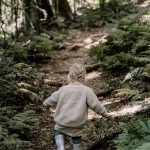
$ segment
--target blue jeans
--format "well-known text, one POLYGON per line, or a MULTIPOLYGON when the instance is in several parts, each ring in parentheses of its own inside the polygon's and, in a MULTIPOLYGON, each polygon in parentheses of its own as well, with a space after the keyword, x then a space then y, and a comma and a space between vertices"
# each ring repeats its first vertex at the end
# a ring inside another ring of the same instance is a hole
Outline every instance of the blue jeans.
MULTIPOLYGON (((72 137, 72 140, 73 144, 81 144, 82 142, 81 136, 77 137, 72 137)), ((66 136, 65 135, 65 134, 57 130, 55 130, 55 136, 60 135, 66 136)))

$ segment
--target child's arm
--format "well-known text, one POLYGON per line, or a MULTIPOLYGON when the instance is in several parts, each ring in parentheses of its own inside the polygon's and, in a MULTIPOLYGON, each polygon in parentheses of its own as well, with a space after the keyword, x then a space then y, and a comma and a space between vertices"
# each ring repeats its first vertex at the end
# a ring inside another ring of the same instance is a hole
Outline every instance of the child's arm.
POLYGON ((60 90, 59 90, 55 92, 43 102, 43 106, 45 106, 47 108, 51 106, 53 107, 54 105, 55 107, 59 99, 60 94, 60 90))
POLYGON ((102 115, 103 116, 107 116, 107 110, 106 109, 98 99, 94 92, 89 88, 88 89, 86 95, 87 93, 87 104, 89 107, 91 109, 97 113, 98 114, 102 115))

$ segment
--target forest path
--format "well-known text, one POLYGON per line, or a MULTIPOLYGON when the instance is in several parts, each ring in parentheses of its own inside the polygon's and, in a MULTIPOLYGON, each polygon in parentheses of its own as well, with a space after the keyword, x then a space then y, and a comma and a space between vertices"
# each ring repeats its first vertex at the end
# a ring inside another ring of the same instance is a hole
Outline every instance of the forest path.
MULTIPOLYGON (((47 71, 49 72, 45 74, 45 77, 44 82, 55 87, 56 85, 56 88, 64 84, 66 84, 69 66, 73 64, 74 63, 80 63, 84 65, 87 70, 86 81, 86 85, 92 88, 102 103, 109 109, 110 115, 115 116, 119 116, 127 114, 131 112, 131 114, 141 109, 141 105, 137 105, 133 107, 132 108, 132 103, 130 104, 129 102, 126 106, 122 101, 123 98, 119 96, 116 97, 114 94, 110 95, 112 90, 114 90, 114 82, 119 82, 116 84, 119 84, 120 80, 119 78, 115 78, 110 75, 106 74, 104 75, 101 69, 101 64, 100 62, 96 62, 96 60, 90 56, 90 48, 106 41, 107 33, 104 28, 98 29, 99 28, 95 28, 88 31, 82 31, 78 29, 70 30, 68 32, 67 37, 64 41, 65 46, 65 50, 58 51, 52 52, 51 56, 51 60, 49 64, 45 67, 47 71), (108 99, 107 94, 111 96, 108 99), (123 104, 123 108, 122 109, 122 104, 123 104)), ((89 113, 89 119, 92 119, 94 117, 98 117, 99 115, 90 110, 89 113)), ((55 88, 51 91, 54 92, 55 88)))
MULTIPOLYGON (((106 28, 96 29, 91 29, 83 31, 76 29, 67 29, 64 40, 64 49, 58 51, 52 52, 50 62, 45 66, 40 68, 40 72, 44 72, 43 78, 47 95, 44 93, 45 97, 49 95, 63 85, 66 84, 67 75, 69 66, 74 63, 81 63, 87 68, 88 72, 86 78, 87 80, 86 85, 92 88, 97 95, 99 99, 106 107, 109 111, 111 118, 107 119, 101 117, 92 111, 89 111, 89 119, 85 127, 83 135, 83 150, 114 150, 116 149, 114 141, 120 132, 119 123, 122 122, 128 122, 133 119, 135 113, 141 110, 143 106, 127 101, 124 97, 115 94, 116 85, 120 84, 123 78, 118 78, 114 77, 109 74, 104 74, 101 69, 101 65, 97 64, 98 63, 94 59, 90 57, 89 52, 90 47, 98 44, 104 42, 107 35, 107 26, 106 28)), ((41 127, 40 132, 38 136, 35 140, 35 150, 52 150, 56 149, 54 140, 54 136, 53 127, 54 129, 53 113, 47 112, 48 113, 42 112, 40 115, 41 123, 41 127)), ((71 140, 70 138, 66 138, 66 150, 72 150, 71 140)), ((144 6, 136 6, 142 9, 144 6)), ((147 0, 148 4, 149 0, 147 0)))
MULTIPOLYGON (((111 93, 111 89, 114 89, 114 81, 119 83, 120 79, 115 78, 109 75, 104 75, 102 71, 100 66, 100 62, 98 63, 92 58, 90 57, 89 52, 90 47, 98 44, 105 41, 107 34, 104 29, 91 29, 90 31, 72 30, 68 31, 67 37, 64 41, 65 45, 65 50, 58 51, 52 52, 51 59, 49 64, 45 66, 43 70, 47 70, 44 76, 44 83, 48 85, 49 94, 58 89, 62 85, 66 83, 66 80, 69 66, 74 63, 80 63, 84 65, 88 71, 86 77, 86 81, 87 79, 86 85, 92 88, 99 98, 109 111, 109 112, 112 117, 108 120, 102 118, 91 110, 89 112, 89 120, 87 123, 83 136, 83 145, 85 150, 90 148, 94 144, 99 142, 100 140, 120 132, 119 127, 119 120, 127 120, 131 117, 124 117, 124 115, 132 115, 137 111, 141 110, 141 105, 135 105, 131 102, 124 101, 124 97, 117 96, 113 93, 111 93)), ((36 145, 36 150, 38 149, 55 150, 55 145, 53 139, 53 129, 54 125, 53 118, 53 113, 47 114, 41 114, 41 131, 38 142, 38 145, 36 145)), ((104 143, 102 146, 105 150, 110 149, 111 145, 113 150, 113 145, 111 139, 109 144, 104 143)), ((67 150, 71 150, 71 143, 70 139, 67 139, 68 144, 66 144, 67 150)), ((111 137, 115 139, 115 136, 111 137)), ((96 150, 95 148, 90 150, 96 150)), ((97 150, 99 150, 102 148, 98 148, 97 150)))

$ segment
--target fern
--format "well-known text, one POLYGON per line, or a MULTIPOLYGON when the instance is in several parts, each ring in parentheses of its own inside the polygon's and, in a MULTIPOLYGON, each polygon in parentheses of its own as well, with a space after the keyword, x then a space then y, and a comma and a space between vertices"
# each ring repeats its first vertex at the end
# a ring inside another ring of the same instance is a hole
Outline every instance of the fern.
POLYGON ((150 146, 150 142, 147 142, 143 143, 143 144, 139 146, 132 150, 149 150, 150 146))
POLYGON ((33 73, 33 68, 25 63, 21 63, 14 65, 10 61, 6 62, 8 61, 3 60, 3 62, 0 62, 0 96, 0 129, 0 149, 4 150, 8 150, 12 149, 15 150, 26 149, 28 145, 32 144, 30 140, 31 136, 31 131, 36 130, 37 130, 39 125, 39 121, 34 111, 24 111, 24 107, 31 102, 35 104, 35 100, 39 100, 38 91, 37 82, 35 87, 35 81, 37 81, 37 78, 33 73))
POLYGON ((31 131, 33 130, 37 130, 39 127, 39 121, 34 111, 28 110, 29 111, 20 112, 20 113, 15 110, 15 109, 7 107, 2 107, 4 108, 0 108, 0 149, 4 150, 13 149, 17 150, 24 149, 29 145, 31 145, 32 144, 30 140, 31 131))
POLYGON ((38 119, 33 117, 35 117, 34 111, 25 111, 27 112, 19 113, 17 114, 12 117, 12 121, 11 119, 8 123, 9 125, 9 129, 15 130, 19 130, 23 132, 29 131, 37 127, 38 127, 39 123, 38 125, 38 119))
POLYGON ((150 79, 150 64, 147 64, 144 68, 144 70, 142 74, 141 75, 141 76, 146 78, 149 79, 150 79))
POLYGON ((123 82, 130 80, 132 80, 140 75, 141 75, 142 71, 143 71, 142 68, 137 68, 132 71, 128 73, 127 74, 124 79, 123 82))
POLYGON ((150 141, 150 124, 149 126, 150 122, 150 120, 148 117, 147 119, 143 119, 133 120, 128 123, 122 124, 120 125, 121 129, 122 127, 123 133, 119 135, 119 137, 117 141, 117 149, 120 150, 126 150, 131 149, 135 150, 139 148, 139 149, 143 147, 147 148, 147 143, 149 143, 150 141))
POLYGON ((139 95, 139 90, 136 89, 132 90, 128 88, 124 88, 120 89, 115 90, 120 94, 124 94, 132 96, 137 95, 139 95))
POLYGON ((18 89, 19 93, 28 95, 30 98, 29 100, 32 102, 35 102, 35 100, 38 101, 42 99, 38 96, 38 95, 31 91, 27 89, 23 88, 20 88, 18 89))

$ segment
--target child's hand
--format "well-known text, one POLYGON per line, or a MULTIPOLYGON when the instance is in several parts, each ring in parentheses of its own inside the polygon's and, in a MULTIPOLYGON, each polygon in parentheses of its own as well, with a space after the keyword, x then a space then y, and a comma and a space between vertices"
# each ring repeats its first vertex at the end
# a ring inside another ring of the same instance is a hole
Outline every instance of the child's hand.
POLYGON ((106 116, 102 116, 106 119, 109 120, 112 118, 110 114, 108 112, 106 116))

